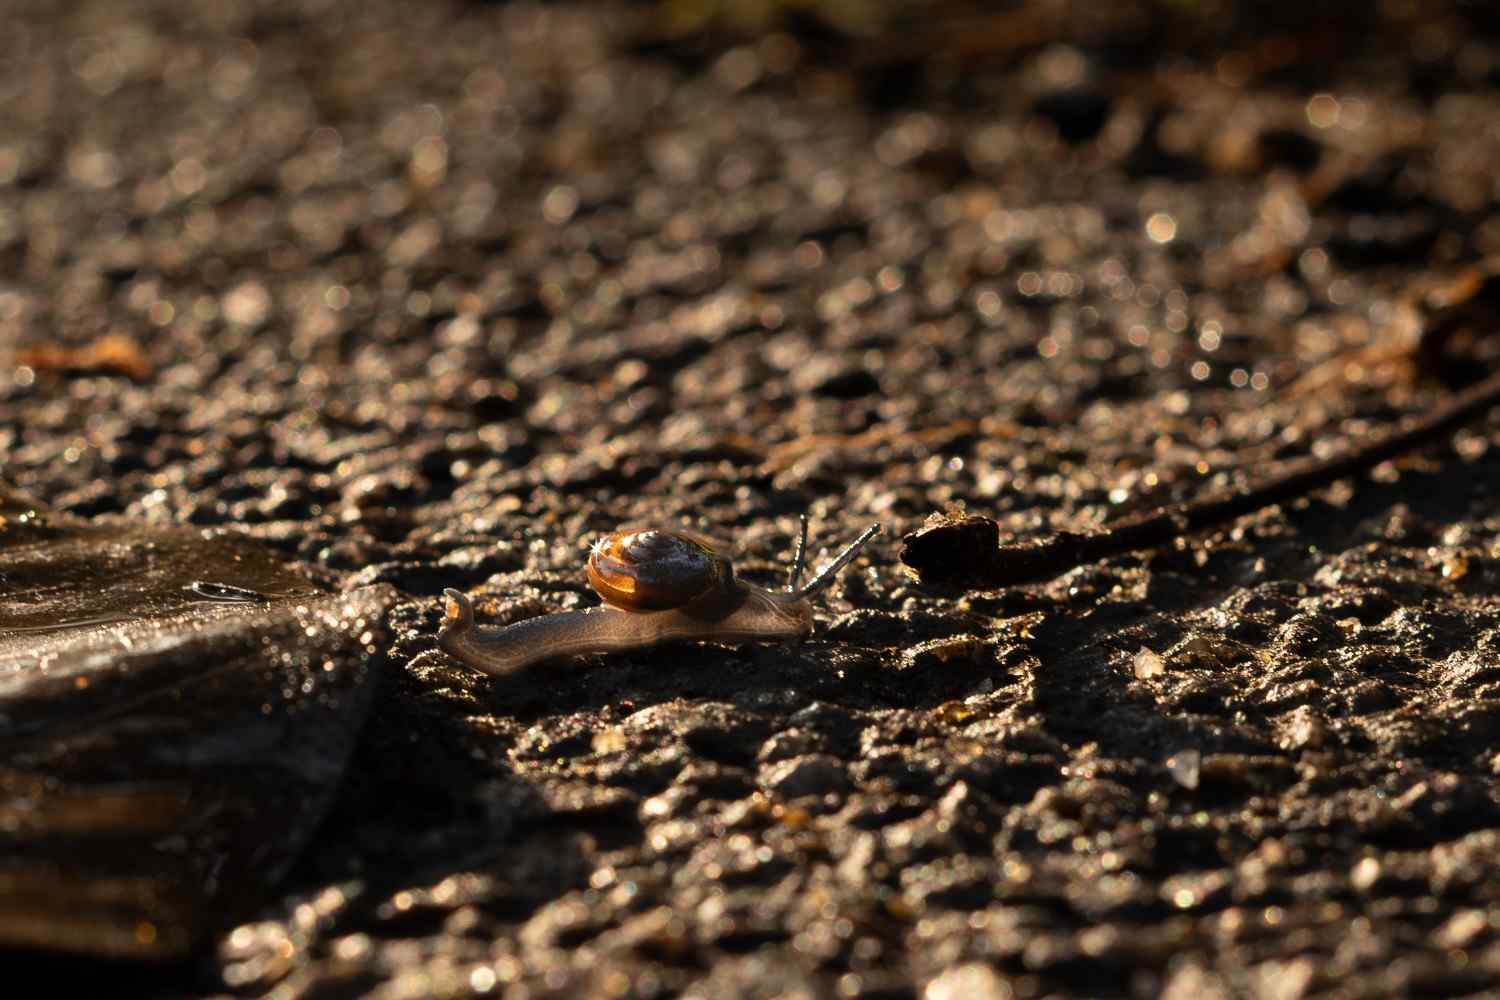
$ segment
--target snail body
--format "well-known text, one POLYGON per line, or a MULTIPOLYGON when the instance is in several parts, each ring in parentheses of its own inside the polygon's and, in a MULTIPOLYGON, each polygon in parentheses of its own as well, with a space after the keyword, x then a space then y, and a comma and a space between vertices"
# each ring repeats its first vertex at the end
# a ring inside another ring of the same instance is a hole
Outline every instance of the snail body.
POLYGON ((455 589, 446 590, 446 615, 439 636, 439 648, 477 670, 498 675, 513 673, 539 662, 584 654, 629 651, 672 641, 711 641, 733 643, 794 640, 810 634, 813 622, 810 595, 826 586, 880 527, 873 525, 802 587, 798 587, 806 539, 805 518, 788 590, 775 592, 737 579, 731 563, 708 542, 687 532, 657 529, 615 533, 601 538, 591 549, 585 574, 605 602, 604 606, 540 616, 500 628, 476 626, 470 598, 455 589))

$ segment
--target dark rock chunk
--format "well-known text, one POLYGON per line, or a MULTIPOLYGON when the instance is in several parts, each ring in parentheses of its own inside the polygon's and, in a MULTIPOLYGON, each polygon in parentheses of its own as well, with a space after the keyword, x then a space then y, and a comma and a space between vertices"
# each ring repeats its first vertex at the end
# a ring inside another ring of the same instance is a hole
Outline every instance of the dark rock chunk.
POLYGON ((900 559, 906 565, 917 571, 924 582, 951 582, 961 584, 974 580, 983 580, 993 573, 999 542, 999 528, 995 521, 981 516, 934 516, 918 530, 904 536, 900 559))
POLYGON ((383 617, 395 598, 390 588, 369 588, 342 595, 324 594, 250 543, 204 532, 107 525, 61 517, 0 493, 0 761, 0 945, 121 958, 161 959, 186 955, 213 933, 259 905, 294 861, 326 810, 369 705, 374 669, 385 643, 383 617))
POLYGON ((1054 90, 1039 96, 1031 108, 1034 114, 1051 122, 1061 138, 1070 143, 1083 143, 1093 138, 1104 128, 1112 109, 1112 102, 1106 94, 1090 88, 1077 87, 1054 90))

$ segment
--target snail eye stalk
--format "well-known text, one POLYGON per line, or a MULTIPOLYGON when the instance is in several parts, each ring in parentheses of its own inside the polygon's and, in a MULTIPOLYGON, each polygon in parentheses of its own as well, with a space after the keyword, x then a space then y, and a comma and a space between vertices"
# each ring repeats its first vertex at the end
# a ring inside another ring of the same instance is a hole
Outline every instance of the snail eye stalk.
POLYGON ((817 570, 814 576, 805 586, 791 591, 796 597, 805 597, 817 592, 829 584, 843 568, 857 556, 860 550, 867 542, 881 531, 881 525, 877 523, 872 525, 863 532, 831 561, 817 570))
POLYGON ((789 594, 797 594, 801 576, 805 568, 805 558, 808 535, 808 519, 805 513, 799 516, 800 527, 799 538, 795 550, 787 590, 789 594))

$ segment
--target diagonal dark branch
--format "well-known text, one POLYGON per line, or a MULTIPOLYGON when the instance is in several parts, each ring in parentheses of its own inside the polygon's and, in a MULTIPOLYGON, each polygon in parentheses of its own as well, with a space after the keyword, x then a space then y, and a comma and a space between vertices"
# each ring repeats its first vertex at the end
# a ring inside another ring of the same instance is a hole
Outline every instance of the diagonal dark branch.
POLYGON ((1327 459, 1304 458, 1290 463, 1282 472, 1248 488, 1215 492, 1191 502, 1163 507, 1127 518, 1095 533, 1060 532, 1035 541, 1000 544, 997 523, 982 517, 948 518, 905 536, 901 559, 926 583, 958 584, 971 589, 991 589, 1054 577, 1078 566, 1123 553, 1162 546, 1178 538, 1225 523, 1268 506, 1297 498, 1347 477, 1363 474, 1377 465, 1434 440, 1482 416, 1500 402, 1500 373, 1496 373, 1425 413, 1360 445, 1351 445, 1327 459))

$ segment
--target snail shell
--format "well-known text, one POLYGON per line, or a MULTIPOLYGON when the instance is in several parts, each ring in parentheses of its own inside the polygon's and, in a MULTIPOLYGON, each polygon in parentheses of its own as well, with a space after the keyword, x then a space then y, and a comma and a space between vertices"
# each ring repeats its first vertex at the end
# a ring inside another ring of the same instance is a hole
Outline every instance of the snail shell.
POLYGON ((659 611, 682 607, 707 594, 723 592, 733 581, 733 569, 729 560, 716 552, 707 541, 683 532, 655 529, 612 533, 603 537, 592 546, 586 567, 586 574, 591 586, 607 604, 631 612, 659 611))

